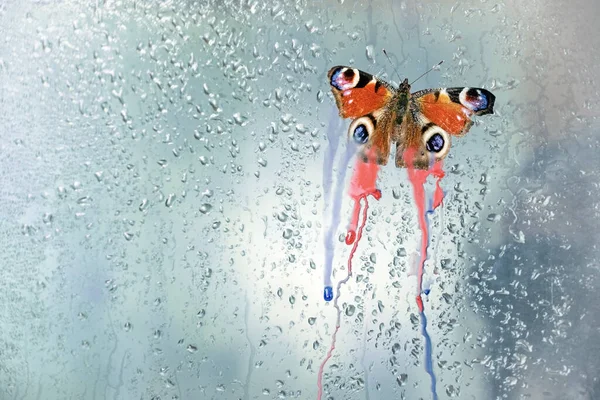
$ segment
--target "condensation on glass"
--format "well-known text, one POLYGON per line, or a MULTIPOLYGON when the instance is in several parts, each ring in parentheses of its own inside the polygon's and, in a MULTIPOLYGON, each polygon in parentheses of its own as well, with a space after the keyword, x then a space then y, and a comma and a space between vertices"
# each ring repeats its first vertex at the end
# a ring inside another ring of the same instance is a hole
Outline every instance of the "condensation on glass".
MULTIPOLYGON (((329 118, 335 109, 326 74, 333 65, 352 65, 397 85, 405 78, 413 80, 442 59, 446 62, 413 85, 415 89, 472 85, 495 91, 496 115, 478 119, 468 136, 456 141, 445 165, 443 218, 433 224, 435 249, 426 266, 433 274, 426 300, 439 399, 592 399, 600 397, 600 341, 598 217, 598 74, 600 39, 597 2, 586 0, 567 5, 557 1, 440 1, 436 3, 409 1, 116 1, 10 0, 0 5, 0 101, 3 117, 0 126, 0 231, 2 278, 0 282, 0 399, 316 399, 318 367, 326 356, 336 324, 334 307, 323 299, 323 166, 329 118)), ((417 309, 414 303, 414 276, 408 276, 410 259, 419 246, 419 226, 406 171, 393 167, 393 160, 379 172, 380 200, 370 204, 362 241, 355 254, 353 275, 340 296, 341 321, 335 350, 323 371, 324 399, 409 399, 430 397, 417 309)), ((343 195, 332 281, 343 279, 349 249, 344 243, 346 217, 351 214, 352 200, 343 195)))

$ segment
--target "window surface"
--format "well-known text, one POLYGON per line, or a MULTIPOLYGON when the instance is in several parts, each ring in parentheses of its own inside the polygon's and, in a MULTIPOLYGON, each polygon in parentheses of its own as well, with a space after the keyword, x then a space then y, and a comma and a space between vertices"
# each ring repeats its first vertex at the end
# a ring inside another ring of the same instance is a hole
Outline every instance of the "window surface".
MULTIPOLYGON (((462 86, 486 88, 496 94, 495 114, 478 117, 468 134, 454 141, 444 164, 444 202, 431 219, 424 301, 438 399, 600 399, 599 156, 599 5, 595 0, 555 1, 258 1, 9 0, 0 3, 0 246, 0 399, 318 399, 433 399, 411 265, 422 243, 419 218, 406 169, 395 167, 393 156, 379 174, 380 200, 370 199, 365 228, 353 259, 353 274, 339 292, 340 325, 331 350, 337 315, 334 303, 323 300, 325 206, 323 175, 345 176, 338 194, 340 224, 334 228, 333 287, 346 276, 350 247, 343 243, 354 202, 346 194, 354 162, 336 162, 324 169, 332 141, 331 122, 341 123, 326 72, 337 64, 364 70, 397 87, 405 77, 412 81, 441 60, 445 62, 414 83, 411 90, 462 86)), ((341 150, 346 145, 349 120, 337 129, 341 150)))

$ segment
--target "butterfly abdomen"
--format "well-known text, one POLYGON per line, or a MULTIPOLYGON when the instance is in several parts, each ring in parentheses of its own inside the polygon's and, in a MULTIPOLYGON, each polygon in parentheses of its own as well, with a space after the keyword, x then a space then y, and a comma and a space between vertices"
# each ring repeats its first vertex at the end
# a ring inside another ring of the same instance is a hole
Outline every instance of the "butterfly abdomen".
POLYGON ((396 107, 396 124, 398 125, 402 124, 402 122, 407 110, 409 100, 409 96, 408 92, 404 93, 405 92, 399 92, 397 95, 397 99, 395 109, 396 107))

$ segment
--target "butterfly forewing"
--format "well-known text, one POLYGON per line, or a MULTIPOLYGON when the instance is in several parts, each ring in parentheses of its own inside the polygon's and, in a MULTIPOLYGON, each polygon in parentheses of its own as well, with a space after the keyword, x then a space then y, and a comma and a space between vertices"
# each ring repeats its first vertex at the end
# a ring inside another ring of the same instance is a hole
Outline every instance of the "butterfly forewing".
POLYGON ((332 91, 334 95, 340 114, 344 118, 357 118, 371 113, 376 110, 383 108, 390 100, 393 96, 393 90, 389 85, 384 82, 379 80, 372 75, 354 68, 342 66, 337 66, 330 69, 328 75, 332 91))
POLYGON ((389 158, 392 133, 395 127, 393 110, 389 110, 389 105, 394 95, 394 90, 385 82, 378 79, 372 75, 354 68, 342 66, 337 66, 330 69, 328 75, 330 83, 340 114, 344 118, 354 118, 349 128, 348 134, 350 138, 359 145, 359 155, 365 160, 385 165, 389 158))
POLYGON ((436 124, 452 135, 461 136, 467 133, 472 125, 471 117, 474 115, 483 115, 493 113, 493 107, 495 100, 495 96, 490 92, 484 89, 476 88, 461 87, 459 88, 433 89, 417 92, 413 94, 413 110, 423 115, 428 121, 436 124))

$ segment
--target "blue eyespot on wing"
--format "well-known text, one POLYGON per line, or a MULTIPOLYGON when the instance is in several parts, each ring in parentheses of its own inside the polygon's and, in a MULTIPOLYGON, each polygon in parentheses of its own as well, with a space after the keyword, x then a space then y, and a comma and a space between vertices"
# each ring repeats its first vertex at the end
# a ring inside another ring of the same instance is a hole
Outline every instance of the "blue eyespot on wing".
POLYGON ((488 90, 480 88, 470 88, 467 87, 463 88, 450 88, 446 90, 451 100, 456 103, 460 104, 477 115, 493 114, 493 108, 495 101, 495 96, 488 90))
POLYGON ((355 129, 353 133, 353 137, 356 143, 359 144, 365 144, 367 143, 369 138, 369 134, 365 125, 358 125, 355 129))

